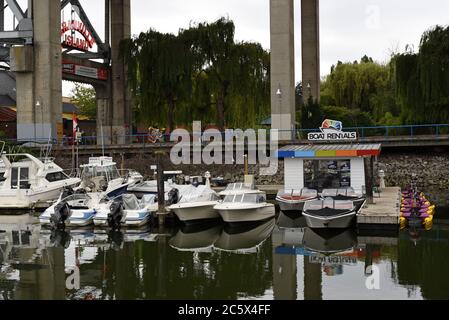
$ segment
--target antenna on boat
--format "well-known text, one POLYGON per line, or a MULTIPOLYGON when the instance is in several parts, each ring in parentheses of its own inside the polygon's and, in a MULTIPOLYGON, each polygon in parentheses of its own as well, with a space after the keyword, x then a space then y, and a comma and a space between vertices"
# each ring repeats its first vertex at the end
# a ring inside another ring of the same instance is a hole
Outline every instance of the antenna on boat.
POLYGON ((2 145, 0 153, 0 155, 3 155, 6 144, 6 142, 4 141, 0 141, 1 146, 2 145))

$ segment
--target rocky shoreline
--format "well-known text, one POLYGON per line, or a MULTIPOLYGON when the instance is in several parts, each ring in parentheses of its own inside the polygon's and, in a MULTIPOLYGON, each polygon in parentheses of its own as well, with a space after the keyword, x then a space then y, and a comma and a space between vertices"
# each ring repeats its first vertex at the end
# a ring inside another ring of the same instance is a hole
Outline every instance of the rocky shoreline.
MULTIPOLYGON (((413 178, 415 177, 419 187, 423 190, 431 189, 443 191, 449 189, 449 155, 442 153, 413 154, 407 153, 402 154, 398 153, 384 154, 379 158, 376 168, 377 171, 381 169, 385 171, 387 186, 399 186, 403 188, 409 185, 413 178)), ((243 181, 244 173, 244 165, 181 165, 177 166, 172 164, 168 156, 163 159, 164 170, 181 170, 186 175, 192 176, 203 175, 207 170, 211 173, 213 177, 223 177, 226 181, 233 182, 243 181)), ((158 162, 156 157, 152 155, 142 154, 126 158, 118 157, 114 159, 121 168, 131 168, 138 171, 148 178, 152 178, 153 172, 150 167, 158 162)), ((254 165, 249 165, 249 173, 255 175, 257 184, 264 185, 284 185, 284 166, 283 161, 280 161, 278 170, 276 174, 272 176, 260 176, 259 169, 264 166, 254 165)), ((56 158, 59 165, 66 169, 72 166, 72 158, 62 155, 56 158)), ((88 163, 88 157, 83 157, 79 159, 80 163, 88 163)))

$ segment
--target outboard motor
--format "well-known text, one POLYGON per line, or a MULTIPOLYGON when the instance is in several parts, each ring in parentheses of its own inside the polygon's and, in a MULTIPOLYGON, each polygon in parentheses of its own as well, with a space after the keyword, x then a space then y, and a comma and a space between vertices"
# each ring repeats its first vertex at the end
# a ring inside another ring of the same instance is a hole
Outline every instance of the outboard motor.
POLYGON ((121 231, 115 230, 111 230, 108 234, 108 241, 114 251, 119 251, 122 247, 124 239, 124 235, 121 231))
POLYGON ((67 249, 70 245, 72 238, 69 232, 62 230, 55 229, 54 231, 53 229, 50 237, 50 241, 53 247, 59 248, 63 248, 67 249))
POLYGON ((107 219, 109 227, 113 229, 113 230, 117 230, 120 229, 121 223, 123 216, 123 204, 122 200, 118 199, 115 199, 112 203, 110 207, 110 211, 107 219))
POLYGON ((179 190, 175 188, 173 188, 168 194, 168 201, 167 206, 172 206, 170 205, 176 204, 178 203, 180 199, 179 196, 179 190))
POLYGON ((51 221, 54 228, 59 229, 65 229, 65 222, 69 219, 71 214, 70 209, 70 208, 67 202, 61 202, 56 205, 54 209, 54 213, 51 216, 50 221, 51 221))
POLYGON ((63 191, 62 192, 61 199, 64 199, 74 194, 74 190, 70 187, 64 187, 63 191))

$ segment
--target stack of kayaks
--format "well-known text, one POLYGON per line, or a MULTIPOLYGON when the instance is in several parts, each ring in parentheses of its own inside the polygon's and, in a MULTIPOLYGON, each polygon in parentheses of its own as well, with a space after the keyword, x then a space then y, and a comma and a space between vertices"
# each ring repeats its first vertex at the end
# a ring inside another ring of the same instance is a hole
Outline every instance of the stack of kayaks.
POLYGON ((403 228, 407 226, 419 224, 423 226, 427 229, 429 229, 432 227, 434 212, 435 214, 435 206, 429 202, 424 194, 411 189, 402 192, 401 207, 401 216, 400 221, 403 228))

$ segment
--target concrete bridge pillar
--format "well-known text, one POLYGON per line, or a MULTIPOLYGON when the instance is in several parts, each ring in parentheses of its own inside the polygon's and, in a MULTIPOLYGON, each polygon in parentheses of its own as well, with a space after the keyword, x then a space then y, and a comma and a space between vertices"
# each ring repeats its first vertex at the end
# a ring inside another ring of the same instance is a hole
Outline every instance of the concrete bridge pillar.
MULTIPOLYGON (((271 36, 271 94, 272 116, 272 129, 280 129, 280 140, 291 140, 295 138, 293 132, 296 123, 295 92, 295 58, 294 9, 294 0, 270 0, 271 36)), ((319 0, 301 0, 302 42, 302 70, 303 94, 306 105, 310 97, 319 102, 320 92, 320 64, 319 41, 319 0)))
POLYGON ((34 40, 33 46, 13 47, 11 51, 12 65, 11 69, 16 72, 16 89, 18 93, 17 98, 17 132, 18 140, 36 140, 46 141, 50 138, 55 139, 62 136, 62 81, 60 31, 60 0, 33 0, 32 16, 33 18, 34 40))
POLYGON ((111 24, 112 75, 112 137, 112 144, 124 144, 128 142, 125 136, 132 134, 132 109, 131 96, 127 88, 127 71, 123 62, 120 56, 120 43, 122 39, 126 39, 131 37, 131 27, 130 4, 130 0, 110 0, 111 24))
POLYGON ((108 85, 103 86, 95 86, 97 105, 97 113, 96 130, 97 144, 100 145, 104 144, 107 145, 112 145, 112 118, 111 107, 110 90, 108 85))
POLYGON ((294 0, 270 0, 271 50, 271 95, 272 117, 272 128, 280 130, 280 140, 292 140, 295 127, 295 122, 296 118, 295 111, 295 58, 294 35, 294 0))
POLYGON ((303 91, 304 104, 308 104, 310 98, 319 103, 320 99, 320 47, 319 24, 319 0, 302 0, 301 7, 302 37, 302 69, 303 91))

